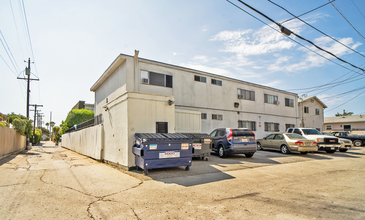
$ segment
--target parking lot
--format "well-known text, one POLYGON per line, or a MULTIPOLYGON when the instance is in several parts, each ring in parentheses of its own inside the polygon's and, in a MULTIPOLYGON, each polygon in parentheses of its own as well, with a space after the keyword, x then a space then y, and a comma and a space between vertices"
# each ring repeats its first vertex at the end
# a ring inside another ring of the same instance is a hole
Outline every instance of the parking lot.
POLYGON ((211 155, 208 161, 194 159, 190 171, 185 171, 183 167, 150 170, 148 176, 144 176, 141 170, 125 171, 97 161, 60 147, 51 146, 48 142, 44 145, 0 161, 0 219, 365 219, 365 174, 365 149, 361 147, 352 149, 345 153, 328 154, 324 152, 311 153, 306 155, 295 153, 285 155, 275 151, 259 151, 251 158, 247 158, 243 155, 235 155, 227 158, 211 155))

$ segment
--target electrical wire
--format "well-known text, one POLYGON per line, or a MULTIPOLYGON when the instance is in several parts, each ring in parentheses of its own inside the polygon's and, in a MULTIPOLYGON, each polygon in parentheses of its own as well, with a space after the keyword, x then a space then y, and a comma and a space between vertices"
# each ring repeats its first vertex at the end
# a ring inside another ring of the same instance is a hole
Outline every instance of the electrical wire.
POLYGON ((355 28, 347 18, 343 15, 339 9, 339 8, 336 7, 335 4, 334 4, 331 2, 332 5, 339 13, 350 25, 363 39, 364 43, 365 41, 365 37, 355 28))
POLYGON ((364 15, 357 6, 353 1, 354 0, 351 0, 352 2, 361 14, 365 19, 365 17, 364 15))
MULTIPOLYGON (((295 19, 296 18, 309 26, 322 34, 330 38, 340 44, 344 46, 350 50, 365 58, 365 55, 364 55, 348 46, 339 41, 334 38, 330 36, 318 29, 301 19, 300 20, 299 16, 296 16, 289 11, 283 7, 274 2, 270 1, 272 0, 267 0, 271 3, 275 5, 294 17, 293 19, 295 19)), ((327 3, 328 4, 332 2, 327 3)), ((282 21, 281 25, 283 23, 282 21)))
POLYGON ((334 0, 333 0, 329 2, 316 8, 302 14, 298 16, 296 16, 283 22, 280 23, 283 24, 284 23, 300 17, 311 12, 316 10, 328 4, 331 4, 329 3, 336 1, 334 0))
POLYGON ((362 94, 365 93, 365 91, 362 92, 351 99, 343 103, 342 104, 335 107, 329 110, 327 110, 325 109, 326 112, 331 111, 349 102, 356 98, 362 94))
MULTIPOLYGON (((4 62, 15 76, 17 76, 17 75, 14 71, 7 63, 1 55, 0 56, 4 62)), ((1 40, 1 39, 0 38, 0 40, 1 40)))
MULTIPOLYGON (((295 40, 286 35, 285 35, 271 26, 266 23, 253 15, 245 10, 241 8, 235 4, 228 0, 225 1, 227 1, 233 5, 251 16, 264 24, 268 26, 279 33, 283 34, 285 36, 292 41, 298 44, 314 53, 331 62, 339 66, 348 70, 352 70, 348 68, 333 61, 318 53, 311 49, 307 47, 295 40)), ((258 13, 262 15, 266 18, 278 25, 277 23, 268 17, 250 6, 246 4, 247 6, 253 10, 258 12, 258 13)), ((364 70, 358 67, 354 66, 354 67, 359 69, 363 71, 365 71, 364 70)), ((246 3, 241 2, 243 1, 237 0, 240 2, 244 4, 246 3)))
POLYGON ((12 0, 9 0, 9 1, 11 8, 12 13, 15 26, 17 34, 17 35, 19 42, 20 47, 23 58, 24 56, 23 48, 22 46, 20 38, 18 29, 14 13, 13 7, 11 1, 12 0))
POLYGON ((0 40, 11 62, 16 72, 19 72, 19 70, 17 66, 15 64, 15 60, 13 55, 8 45, 4 36, 3 35, 1 30, 0 29, 0 33, 5 43, 5 45, 4 44, 2 40, 1 41, 1 37, 0 40), (9 54, 10 52, 10 56, 9 54), (6 48, 5 46, 6 45, 6 48))

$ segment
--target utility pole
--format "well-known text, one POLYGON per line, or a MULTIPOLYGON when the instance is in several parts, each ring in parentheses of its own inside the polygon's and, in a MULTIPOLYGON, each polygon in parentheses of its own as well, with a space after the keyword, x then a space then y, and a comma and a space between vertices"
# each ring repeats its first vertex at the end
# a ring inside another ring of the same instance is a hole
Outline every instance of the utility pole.
POLYGON ((35 144, 35 129, 36 121, 37 111, 37 107, 43 107, 43 105, 31 104, 33 105, 29 105, 29 106, 33 106, 35 108, 34 111, 34 119, 33 134, 33 144, 35 144))
POLYGON ((25 78, 17 77, 17 79, 27 80, 27 101, 26 110, 27 118, 29 121, 29 108, 30 104, 29 106, 30 90, 30 81, 32 80, 39 81, 39 79, 31 79, 30 77, 31 73, 30 68, 30 57, 28 60, 28 67, 26 67, 25 72, 25 73, 27 76, 27 78, 25 78))

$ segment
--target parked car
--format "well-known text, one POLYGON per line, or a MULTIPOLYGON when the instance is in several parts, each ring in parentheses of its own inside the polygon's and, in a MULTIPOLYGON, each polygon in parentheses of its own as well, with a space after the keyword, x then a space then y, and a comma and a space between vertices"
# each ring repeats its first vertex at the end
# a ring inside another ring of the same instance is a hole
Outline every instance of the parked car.
POLYGON ((262 139, 257 139, 257 146, 258 150, 269 149, 275 150, 279 150, 284 154, 290 153, 292 151, 296 151, 301 153, 302 154, 306 154, 309 152, 313 152, 318 150, 317 144, 316 142, 312 140, 308 140, 308 139, 300 135, 291 133, 273 133, 275 134, 271 134, 266 137, 262 139))
MULTIPOLYGON (((343 138, 339 138, 339 142, 341 145, 339 149, 340 152, 346 152, 347 150, 352 148, 353 146, 352 141, 348 139, 343 138)), ((332 133, 322 132, 324 135, 331 136, 335 136, 331 134, 332 133)))
POLYGON ((349 132, 345 131, 346 132, 332 132, 331 134, 335 136, 335 137, 342 138, 350 139, 353 143, 353 145, 357 147, 365 145, 365 136, 363 135, 350 135, 349 132))
POLYGON ((238 128, 234 129, 228 128, 219 128, 211 132, 210 136, 213 138, 212 143, 212 150, 217 153, 222 158, 227 156, 231 154, 245 154, 246 157, 252 157, 257 150, 256 140, 255 135, 252 131, 246 128, 238 128))
POLYGON ((315 129, 311 128, 288 128, 286 132, 287 133, 295 133, 300 135, 310 140, 317 142, 318 150, 324 150, 328 153, 335 153, 337 149, 338 150, 340 146, 339 139, 336 137, 332 137, 324 135, 322 133, 315 129))

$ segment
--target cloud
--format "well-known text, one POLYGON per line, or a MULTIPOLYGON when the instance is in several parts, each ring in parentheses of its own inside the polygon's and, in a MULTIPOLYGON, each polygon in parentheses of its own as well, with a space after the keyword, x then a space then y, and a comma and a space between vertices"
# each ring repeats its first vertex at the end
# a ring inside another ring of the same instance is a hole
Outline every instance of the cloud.
POLYGON ((273 81, 262 85, 269 87, 274 87, 278 85, 283 81, 280 80, 275 80, 277 81, 273 81))
POLYGON ((193 57, 193 60, 195 60, 199 62, 204 62, 204 63, 209 61, 209 58, 207 56, 201 55, 197 55, 193 57))

